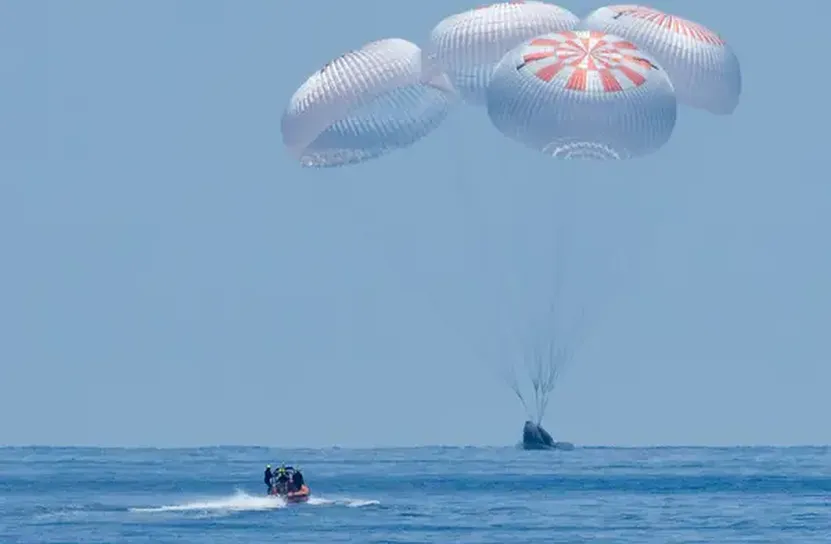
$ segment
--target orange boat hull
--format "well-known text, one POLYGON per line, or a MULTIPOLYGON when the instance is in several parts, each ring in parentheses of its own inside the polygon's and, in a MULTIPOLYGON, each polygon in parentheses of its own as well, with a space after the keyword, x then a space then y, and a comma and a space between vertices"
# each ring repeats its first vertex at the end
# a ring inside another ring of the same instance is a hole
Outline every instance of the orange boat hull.
POLYGON ((288 494, 280 494, 273 490, 269 493, 272 495, 280 496, 288 502, 291 503, 304 503, 308 501, 310 496, 310 490, 307 485, 303 485, 300 490, 287 493, 288 494))
POLYGON ((310 489, 304 484, 299 491, 290 492, 284 497, 287 502, 294 503, 303 503, 308 501, 310 496, 310 489))

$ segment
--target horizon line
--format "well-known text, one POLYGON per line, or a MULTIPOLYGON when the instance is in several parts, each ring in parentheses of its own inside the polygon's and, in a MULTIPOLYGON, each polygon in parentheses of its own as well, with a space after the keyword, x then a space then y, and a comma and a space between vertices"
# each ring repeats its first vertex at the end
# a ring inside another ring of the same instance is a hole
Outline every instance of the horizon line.
MULTIPOLYGON (((520 449, 518 445, 458 444, 389 445, 377 446, 347 446, 334 444, 322 446, 282 445, 204 443, 188 445, 114 445, 92 444, 0 444, 0 450, 23 449, 38 449, 42 448, 59 449, 132 450, 187 450, 210 449, 248 449, 321 451, 325 450, 370 451, 415 450, 436 449, 520 449)), ((602 449, 618 450, 647 449, 789 449, 812 448, 830 448, 831 444, 758 444, 646 444, 642 445, 574 444, 575 449, 597 450, 602 449)))

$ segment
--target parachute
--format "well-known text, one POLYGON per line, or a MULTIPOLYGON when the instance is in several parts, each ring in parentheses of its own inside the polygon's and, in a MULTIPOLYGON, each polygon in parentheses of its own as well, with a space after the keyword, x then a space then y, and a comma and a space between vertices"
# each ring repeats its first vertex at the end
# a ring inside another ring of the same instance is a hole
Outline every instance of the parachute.
POLYGON ((549 155, 562 158, 620 159, 640 156, 656 151, 670 139, 676 123, 676 97, 670 80, 654 59, 630 42, 616 36, 593 31, 567 31, 543 35, 527 41, 507 54, 494 71, 487 93, 488 114, 495 127, 506 136, 549 155))
POLYGON ((485 104, 485 96, 492 70, 509 50, 526 40, 542 34, 576 28, 580 18, 560 6, 537 1, 514 1, 493 4, 449 16, 436 25, 432 31, 426 53, 450 78, 464 100, 473 105, 485 104))
MULTIPOLYGON (((634 5, 599 8, 583 19, 560 6, 532 0, 499 3, 448 16, 434 27, 424 48, 399 38, 374 41, 337 58, 309 77, 292 96, 282 118, 282 139, 291 156, 305 167, 338 167, 367 161, 409 147, 437 130, 459 99, 484 108, 493 127, 507 139, 545 155, 563 159, 631 159, 657 152, 670 140, 676 126, 678 105, 684 104, 719 114, 731 113, 737 106, 742 87, 738 59, 722 38, 699 24, 649 8, 634 5)), ((572 360, 587 331, 585 304, 569 315, 570 326, 563 322, 563 267, 568 259, 560 244, 551 281, 555 288, 544 296, 546 309, 523 344, 524 371, 531 391, 520 386, 515 364, 506 369, 509 384, 533 422, 540 426, 562 369, 572 360)), ((495 243, 489 238, 482 245, 486 250, 495 243)), ((562 238, 569 227, 555 229, 562 238)), ((550 185, 571 181, 556 179, 550 185)))
POLYGON ((635 43, 653 56, 669 75, 681 103, 716 114, 724 115, 733 113, 738 104, 741 92, 741 74, 739 62, 731 47, 717 34, 703 25, 648 7, 637 5, 613 5, 600 8, 589 14, 581 23, 581 28, 600 31, 618 35, 635 43))
POLYGON ((443 122, 456 99, 455 91, 444 73, 423 63, 421 48, 403 39, 393 38, 371 42, 332 61, 309 77, 292 96, 282 118, 282 132, 284 144, 295 158, 305 167, 333 167, 362 162, 411 145, 433 131, 443 122))

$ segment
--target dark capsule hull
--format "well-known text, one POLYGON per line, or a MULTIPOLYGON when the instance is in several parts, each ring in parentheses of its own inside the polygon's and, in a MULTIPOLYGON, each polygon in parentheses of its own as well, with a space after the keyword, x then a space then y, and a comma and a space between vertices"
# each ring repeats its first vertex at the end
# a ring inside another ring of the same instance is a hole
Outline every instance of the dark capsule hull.
POLYGON ((574 444, 567 442, 560 442, 554 441, 550 434, 541 426, 526 420, 523 430, 522 450, 552 450, 569 451, 574 449, 574 444))

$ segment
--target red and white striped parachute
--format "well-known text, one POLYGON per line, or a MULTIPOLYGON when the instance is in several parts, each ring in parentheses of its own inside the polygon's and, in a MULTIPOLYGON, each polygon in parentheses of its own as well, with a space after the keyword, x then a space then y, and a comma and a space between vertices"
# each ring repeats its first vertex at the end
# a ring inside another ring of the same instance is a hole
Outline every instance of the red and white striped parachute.
POLYGON ((652 57, 627 40, 614 35, 591 31, 567 31, 544 35, 525 42, 506 55, 496 69, 487 93, 488 114, 495 127, 508 137, 547 154, 562 158, 631 158, 654 152, 668 141, 673 131, 677 115, 676 98, 668 76, 652 57))
POLYGON ((669 75, 680 103, 716 114, 731 114, 737 106, 741 92, 741 73, 738 59, 728 44, 716 33, 698 23, 645 6, 637 5, 613 5, 600 8, 589 14, 581 23, 581 28, 611 33, 632 41, 653 56, 669 75))

